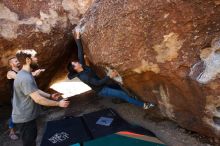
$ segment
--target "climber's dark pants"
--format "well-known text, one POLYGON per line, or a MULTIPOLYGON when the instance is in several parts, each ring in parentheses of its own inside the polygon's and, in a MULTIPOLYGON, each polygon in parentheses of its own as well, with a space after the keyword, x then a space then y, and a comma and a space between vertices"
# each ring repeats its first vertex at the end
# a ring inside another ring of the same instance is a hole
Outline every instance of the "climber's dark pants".
POLYGON ((124 91, 119 89, 114 89, 106 86, 102 88, 101 91, 98 92, 98 95, 106 97, 118 98, 126 101, 137 106, 142 107, 144 106, 144 102, 137 100, 131 97, 125 92, 124 91))

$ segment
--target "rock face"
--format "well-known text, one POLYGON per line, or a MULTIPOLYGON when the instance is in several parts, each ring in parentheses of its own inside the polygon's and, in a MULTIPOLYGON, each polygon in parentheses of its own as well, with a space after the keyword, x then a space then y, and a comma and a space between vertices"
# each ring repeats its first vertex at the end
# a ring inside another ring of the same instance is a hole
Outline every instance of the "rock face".
POLYGON ((79 25, 83 32, 83 42, 86 54, 91 62, 96 66, 109 67, 116 69, 120 74, 123 86, 131 90, 139 96, 141 100, 156 102, 160 112, 163 116, 175 121, 180 125, 190 130, 212 137, 220 138, 220 54, 220 0, 154 0, 156 1, 148 0, 97 0, 87 12, 79 25))
POLYGON ((39 79, 40 87, 47 87, 52 80, 53 82, 53 75, 58 74, 60 78, 64 77, 64 70, 62 64, 66 62, 71 56, 71 46, 70 39, 72 43, 71 31, 94 0, 50 0, 46 1, 38 0, 24 0, 20 1, 12 0, 1 0, 0 5, 0 52, 1 54, 0 59, 1 63, 0 68, 0 102, 3 103, 9 101, 7 84, 6 75, 8 63, 7 62, 8 58, 15 55, 16 51, 19 49, 34 49, 38 52, 39 56, 39 60, 42 67, 46 69, 46 72, 42 74, 39 79))

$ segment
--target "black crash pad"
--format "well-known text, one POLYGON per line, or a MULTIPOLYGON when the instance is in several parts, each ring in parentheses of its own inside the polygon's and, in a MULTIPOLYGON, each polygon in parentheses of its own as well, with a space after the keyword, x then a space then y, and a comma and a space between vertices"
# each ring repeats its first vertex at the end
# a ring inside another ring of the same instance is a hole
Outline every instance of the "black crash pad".
POLYGON ((42 139, 41 146, 67 146, 71 144, 80 143, 90 140, 109 135, 122 131, 127 131, 134 132, 154 137, 155 135, 151 132, 141 127, 131 125, 123 119, 112 109, 104 109, 99 111, 83 115, 84 116, 78 117, 68 117, 67 119, 63 119, 55 121, 51 121, 47 122, 45 132, 42 139))
POLYGON ((99 111, 83 115, 83 119, 90 132, 92 136, 92 138, 96 138, 104 136, 115 133, 121 131, 126 130, 130 125, 117 114, 114 110, 110 109, 106 109, 99 111), (102 122, 99 122, 100 121, 102 122))
POLYGON ((91 137, 87 132, 83 123, 81 117, 74 117, 76 118, 71 118, 47 122, 45 130, 45 132, 42 139, 41 146, 64 146, 69 145, 74 143, 78 143, 92 139, 91 138, 91 137))

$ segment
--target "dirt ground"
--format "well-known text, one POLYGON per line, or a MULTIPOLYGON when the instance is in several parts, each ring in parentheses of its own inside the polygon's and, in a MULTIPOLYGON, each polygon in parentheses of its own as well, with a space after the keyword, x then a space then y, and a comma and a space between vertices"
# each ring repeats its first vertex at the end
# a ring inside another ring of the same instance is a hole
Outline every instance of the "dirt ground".
MULTIPOLYGON (((159 119, 154 116, 156 114, 151 114, 151 111, 146 111, 127 103, 123 103, 117 104, 113 103, 111 99, 100 98, 100 97, 95 96, 92 92, 88 92, 83 94, 75 96, 71 100, 71 104, 68 108, 64 109, 58 108, 44 108, 42 113, 38 120, 38 130, 37 145, 39 146, 41 141, 42 136, 46 121, 64 118, 62 117, 67 116, 77 116, 99 110, 104 108, 108 108, 110 107, 117 111, 121 116, 129 122, 133 124, 140 125, 145 128, 151 131, 164 143, 169 146, 214 146, 211 141, 204 137, 192 132, 186 130, 180 127, 176 124, 171 121, 164 119, 159 119)), ((22 146, 21 140, 11 141, 8 136, 7 123, 7 118, 10 112, 9 108, 5 107, 0 107, 1 118, 0 119, 0 146, 22 146)))

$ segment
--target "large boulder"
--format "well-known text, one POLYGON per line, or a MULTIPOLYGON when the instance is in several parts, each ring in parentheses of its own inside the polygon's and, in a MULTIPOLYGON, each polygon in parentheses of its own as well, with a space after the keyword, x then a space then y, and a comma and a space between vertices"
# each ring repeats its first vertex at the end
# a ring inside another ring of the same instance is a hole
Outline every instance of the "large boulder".
POLYGON ((6 77, 6 73, 8 69, 7 59, 14 55, 18 49, 34 49, 38 52, 39 56, 39 60, 42 68, 46 68, 46 72, 42 74, 39 78, 39 84, 41 88, 47 87, 51 82, 55 81, 53 78, 55 74, 57 74, 56 79, 61 79, 66 75, 65 68, 64 64, 71 58, 71 50, 74 45, 72 39, 71 31, 79 21, 82 16, 90 6, 93 0, 47 0, 49 1, 41 0, 24 0, 20 1, 14 0, 0 0, 0 51, 1 55, 0 74, 0 103, 5 103, 10 101, 8 95, 8 89, 6 77))
POLYGON ((176 122, 180 125, 190 130, 212 137, 220 138, 220 54, 220 1, 218 0, 123 0, 96 0, 86 13, 79 26, 82 30, 83 34, 83 44, 85 48, 85 52, 90 61, 96 66, 109 67, 117 70, 122 78, 121 84, 139 96, 142 101, 151 101, 157 103, 161 115, 170 119, 176 122))

